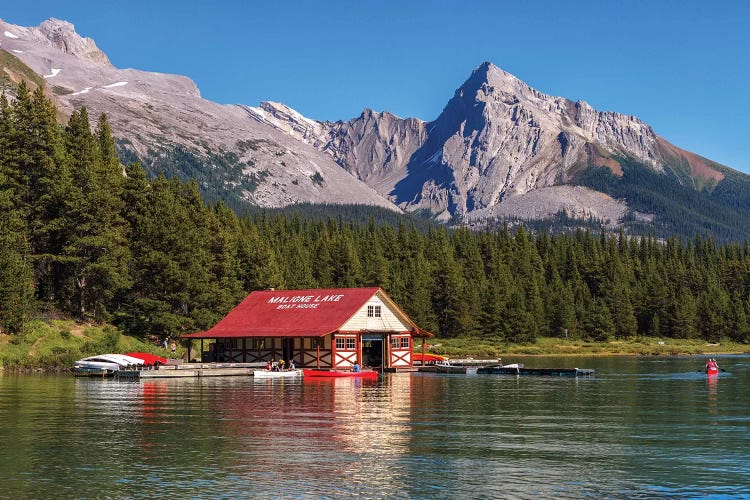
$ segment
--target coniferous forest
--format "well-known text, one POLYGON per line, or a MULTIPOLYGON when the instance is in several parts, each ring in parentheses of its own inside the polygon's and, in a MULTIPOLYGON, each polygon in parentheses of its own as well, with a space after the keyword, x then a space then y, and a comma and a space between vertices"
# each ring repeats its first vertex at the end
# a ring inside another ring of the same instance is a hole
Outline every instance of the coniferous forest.
POLYGON ((111 322, 133 336, 173 336, 211 327, 253 289, 381 286, 423 328, 444 337, 470 336, 520 343, 548 336, 601 340, 649 335, 682 338, 750 340, 750 247, 746 244, 717 244, 709 238, 682 241, 580 231, 554 236, 522 228, 476 231, 380 220, 362 221, 366 208, 341 207, 339 214, 355 209, 357 217, 306 218, 298 213, 260 211, 239 216, 221 203, 204 203, 197 184, 159 176, 150 179, 138 163, 123 166, 115 154, 115 143, 105 115, 99 116, 93 129, 86 108, 74 112, 66 126, 58 125, 55 108, 40 89, 32 92, 21 83, 16 100, 0 99, 0 330, 18 334, 30 318, 53 310, 86 321, 111 322))

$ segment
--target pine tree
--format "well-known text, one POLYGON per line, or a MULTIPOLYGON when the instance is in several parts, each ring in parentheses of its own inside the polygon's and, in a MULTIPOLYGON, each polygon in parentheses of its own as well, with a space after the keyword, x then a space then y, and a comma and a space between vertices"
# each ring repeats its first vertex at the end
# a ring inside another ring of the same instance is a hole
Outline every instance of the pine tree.
POLYGON ((123 217, 123 170, 116 158, 110 130, 105 117, 101 116, 96 137, 91 133, 87 110, 83 108, 72 115, 65 133, 66 147, 68 151, 72 186, 68 193, 65 210, 67 243, 61 252, 69 282, 65 298, 75 304, 76 312, 82 320, 92 315, 96 321, 102 321, 109 318, 108 306, 116 294, 132 284, 128 272, 129 250, 126 237, 126 222, 123 217))
POLYGON ((14 333, 22 331, 33 306, 33 278, 27 230, 20 211, 14 206, 18 203, 13 189, 9 188, 7 178, 0 169, 0 332, 6 331, 14 333))

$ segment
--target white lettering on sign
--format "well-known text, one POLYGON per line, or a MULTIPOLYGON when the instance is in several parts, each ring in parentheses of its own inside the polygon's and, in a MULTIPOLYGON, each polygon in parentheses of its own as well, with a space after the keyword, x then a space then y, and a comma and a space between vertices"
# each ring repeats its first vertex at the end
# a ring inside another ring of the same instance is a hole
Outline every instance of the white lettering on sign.
POLYGON ((279 310, 283 310, 296 308, 301 309, 314 309, 318 307, 319 303, 338 302, 344 297, 343 293, 338 295, 319 295, 315 296, 309 295, 287 296, 275 296, 268 299, 267 303, 272 304, 279 304, 276 309, 279 310))
POLYGON ((278 310, 301 309, 317 309, 319 305, 318 303, 298 303, 294 304, 280 304, 276 306, 277 311, 278 310))

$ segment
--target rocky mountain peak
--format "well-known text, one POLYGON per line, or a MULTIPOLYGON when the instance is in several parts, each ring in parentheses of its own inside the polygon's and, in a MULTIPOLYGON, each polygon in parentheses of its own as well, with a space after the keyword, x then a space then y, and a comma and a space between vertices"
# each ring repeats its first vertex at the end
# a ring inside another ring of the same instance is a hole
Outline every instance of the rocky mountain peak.
POLYGON ((96 45, 93 39, 86 37, 82 37, 76 32, 73 24, 69 22, 60 20, 54 18, 50 18, 39 25, 38 30, 51 44, 55 48, 79 58, 110 66, 112 66, 107 56, 96 45))

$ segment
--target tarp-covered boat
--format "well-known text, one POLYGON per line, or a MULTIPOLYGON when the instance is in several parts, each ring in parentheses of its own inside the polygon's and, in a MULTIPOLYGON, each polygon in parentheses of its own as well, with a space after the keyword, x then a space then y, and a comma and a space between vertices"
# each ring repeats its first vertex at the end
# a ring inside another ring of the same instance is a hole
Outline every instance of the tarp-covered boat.
POLYGON ((126 355, 133 357, 141 359, 146 366, 152 366, 163 365, 167 364, 167 358, 156 355, 150 353, 140 352, 131 352, 126 355))

